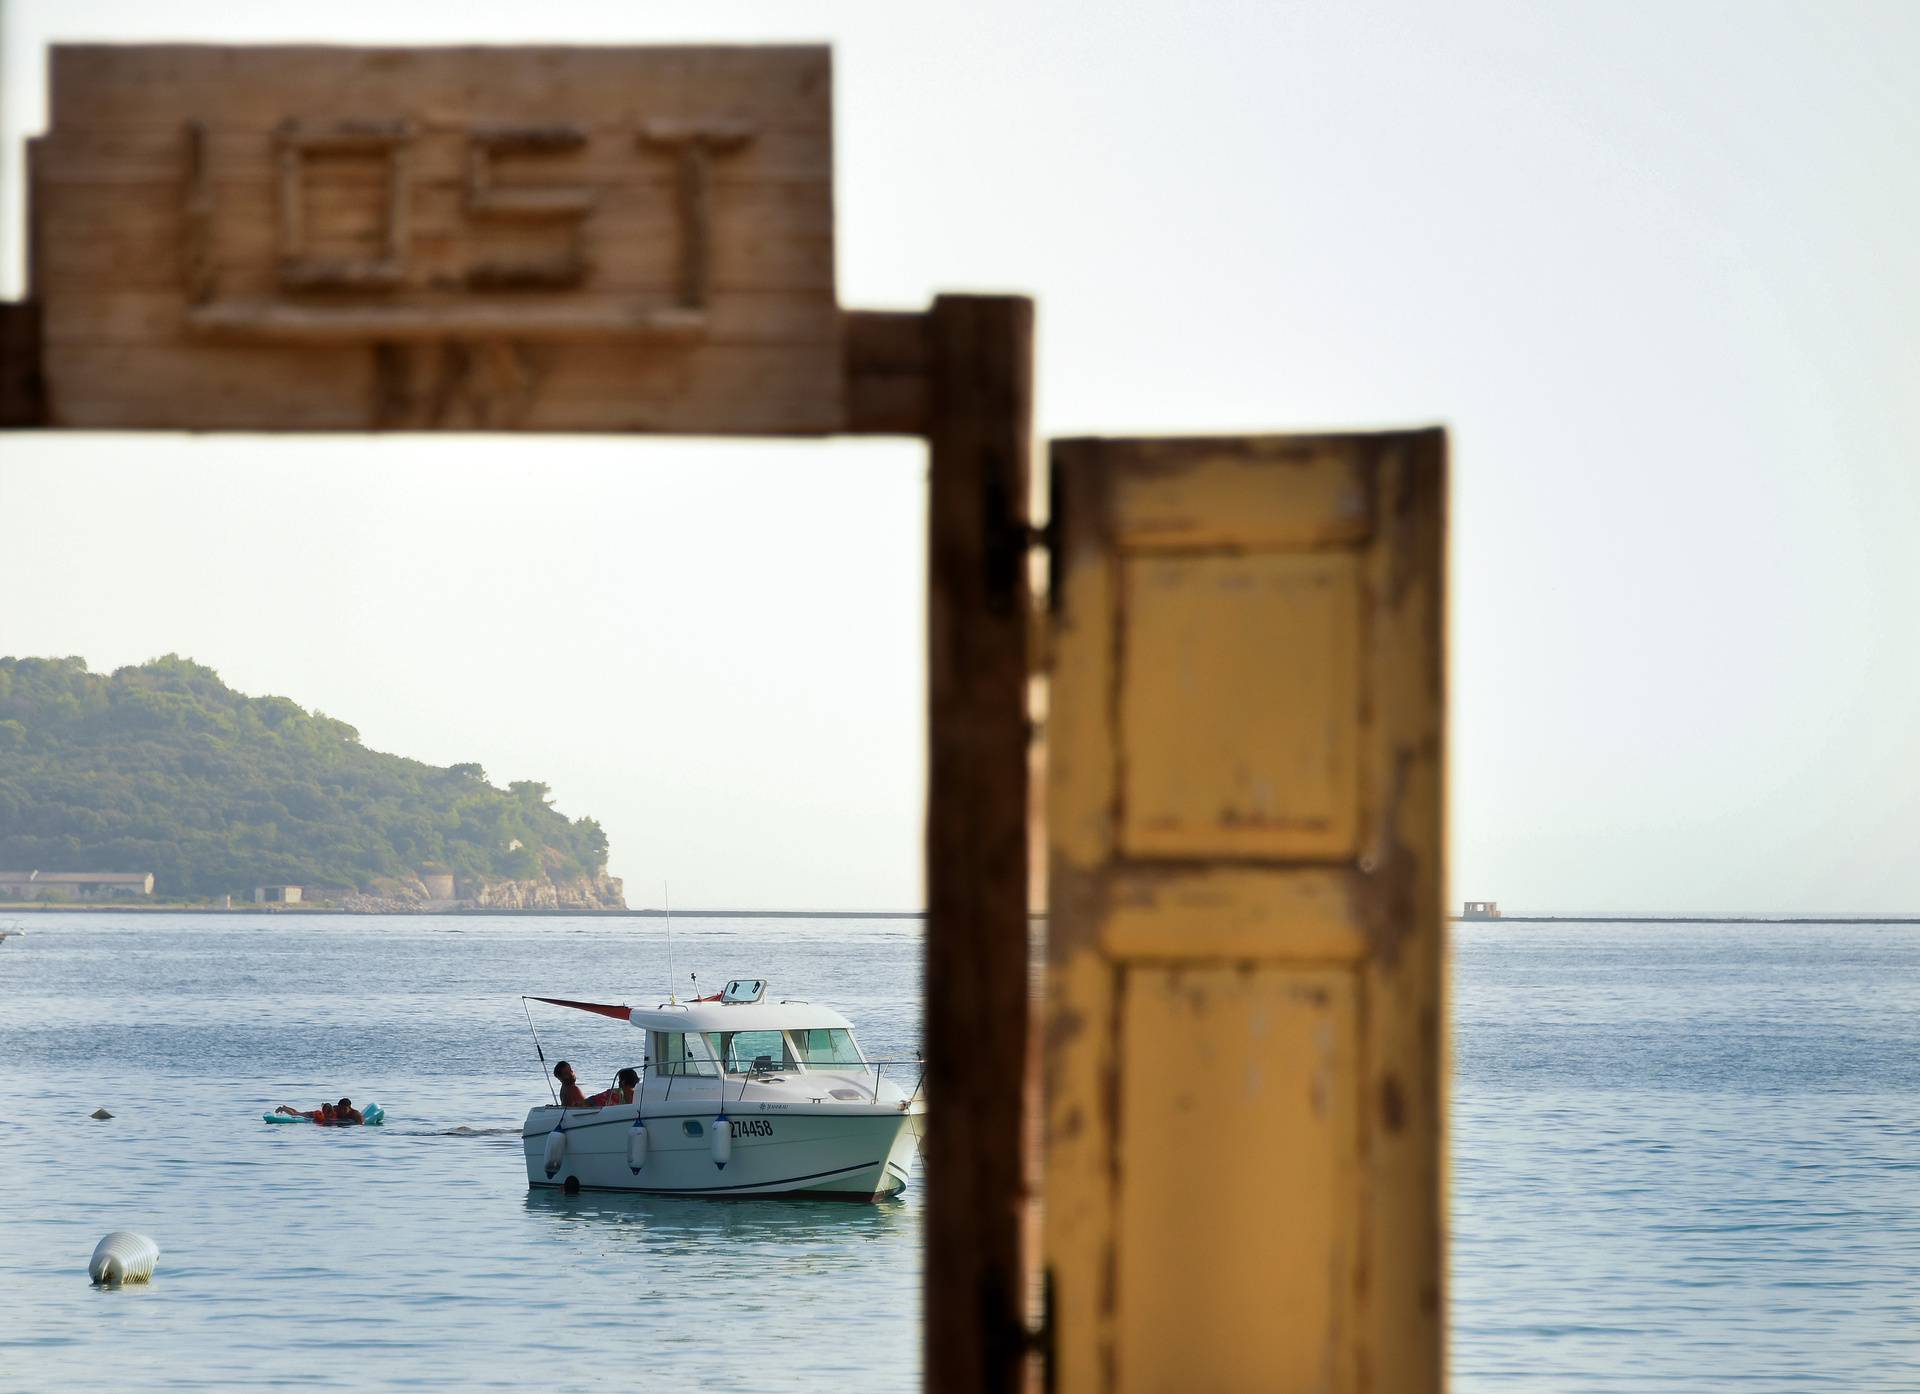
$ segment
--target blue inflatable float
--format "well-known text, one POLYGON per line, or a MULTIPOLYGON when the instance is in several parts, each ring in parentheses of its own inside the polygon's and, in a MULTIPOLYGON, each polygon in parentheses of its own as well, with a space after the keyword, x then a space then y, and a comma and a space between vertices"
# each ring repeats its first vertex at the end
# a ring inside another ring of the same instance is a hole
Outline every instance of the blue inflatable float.
MULTIPOLYGON (((304 1115, 270 1112, 263 1115, 263 1121, 272 1124, 312 1123, 316 1121, 304 1115)), ((384 1120, 384 1110, 377 1104, 369 1104, 362 1110, 363 1126, 379 1126, 384 1120)))

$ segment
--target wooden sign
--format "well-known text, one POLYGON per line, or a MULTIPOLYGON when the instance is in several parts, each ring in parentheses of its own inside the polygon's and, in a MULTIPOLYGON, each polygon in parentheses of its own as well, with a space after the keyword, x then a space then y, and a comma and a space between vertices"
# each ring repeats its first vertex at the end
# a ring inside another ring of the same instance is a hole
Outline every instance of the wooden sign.
POLYGON ((214 430, 469 430, 811 434, 842 429, 845 395, 834 272, 830 53, 824 48, 534 48, 383 49, 66 45, 52 52, 50 129, 31 154, 31 294, 41 302, 47 424, 66 427, 214 430))

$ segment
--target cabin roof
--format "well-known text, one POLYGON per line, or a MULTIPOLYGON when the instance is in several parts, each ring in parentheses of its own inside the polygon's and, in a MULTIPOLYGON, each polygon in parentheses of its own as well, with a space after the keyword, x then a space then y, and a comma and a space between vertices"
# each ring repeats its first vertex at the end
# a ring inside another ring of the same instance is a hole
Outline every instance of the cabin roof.
POLYGON ((703 1001, 632 1008, 628 1020, 640 1029, 671 1032, 852 1028, 850 1020, 831 1008, 799 1000, 765 1001, 731 1004, 715 1001, 703 1001))

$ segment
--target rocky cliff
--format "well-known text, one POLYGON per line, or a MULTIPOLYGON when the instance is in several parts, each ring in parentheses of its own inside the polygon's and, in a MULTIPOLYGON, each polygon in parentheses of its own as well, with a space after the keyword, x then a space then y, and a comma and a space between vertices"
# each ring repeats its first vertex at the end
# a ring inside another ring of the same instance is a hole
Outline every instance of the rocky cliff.
POLYGON ((570 880, 530 880, 498 882, 477 887, 467 903, 474 908, 503 909, 626 909, 621 879, 602 873, 595 878, 577 877, 570 880))
POLYGON ((422 885, 414 895, 404 882, 392 887, 382 887, 379 894, 357 893, 341 897, 336 903, 345 910, 367 913, 455 912, 468 909, 511 910, 594 910, 626 908, 621 879, 603 874, 596 879, 578 878, 568 881, 536 879, 489 882, 460 888, 461 894, 451 901, 428 898, 422 885))
POLYGON ((527 879, 455 878, 453 898, 437 898, 425 879, 417 877, 383 879, 371 892, 351 894, 338 899, 341 907, 352 911, 382 913, 446 912, 467 909, 510 910, 593 910, 626 908, 622 881, 601 871, 597 876, 569 874, 560 856, 544 856, 546 875, 527 879))

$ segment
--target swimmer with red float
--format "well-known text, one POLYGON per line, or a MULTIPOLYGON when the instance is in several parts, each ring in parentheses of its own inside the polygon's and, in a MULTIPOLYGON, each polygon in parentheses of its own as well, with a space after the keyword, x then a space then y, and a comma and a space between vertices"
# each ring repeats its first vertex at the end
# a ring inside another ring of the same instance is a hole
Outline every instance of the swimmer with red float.
POLYGON ((350 1126, 364 1123, 364 1116, 353 1107, 350 1098, 343 1097, 336 1103, 324 1103, 316 1110, 304 1111, 285 1105, 278 1106, 274 1112, 292 1117, 303 1118, 320 1126, 350 1126))

